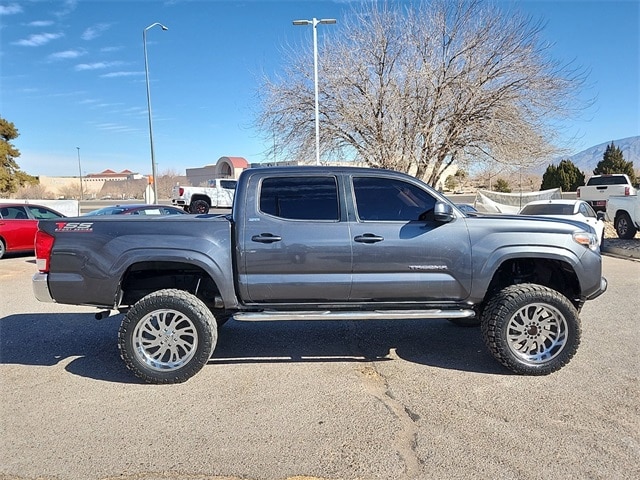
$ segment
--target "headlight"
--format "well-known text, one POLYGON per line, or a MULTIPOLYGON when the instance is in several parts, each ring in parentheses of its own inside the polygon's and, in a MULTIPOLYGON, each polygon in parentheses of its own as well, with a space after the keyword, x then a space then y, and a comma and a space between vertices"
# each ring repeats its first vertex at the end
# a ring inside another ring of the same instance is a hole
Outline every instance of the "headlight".
POLYGON ((573 234, 573 240, 580 244, 585 246, 595 251, 598 250, 598 242, 597 235, 587 232, 577 232, 573 234))

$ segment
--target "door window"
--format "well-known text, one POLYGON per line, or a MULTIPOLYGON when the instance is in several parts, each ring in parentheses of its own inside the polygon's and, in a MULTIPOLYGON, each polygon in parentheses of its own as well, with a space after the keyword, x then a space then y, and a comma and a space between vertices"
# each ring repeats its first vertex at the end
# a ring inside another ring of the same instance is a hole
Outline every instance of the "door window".
POLYGON ((358 216, 361 221, 424 221, 433 220, 433 211, 436 200, 427 192, 412 184, 399 180, 392 180, 387 178, 367 177, 355 177, 353 181, 353 185, 358 216))
POLYGON ((2 208, 2 218, 7 220, 12 219, 29 219, 25 207, 21 206, 9 206, 2 208))
POLYGON ((584 203, 581 203, 579 209, 579 213, 583 214, 586 217, 596 218, 596 215, 594 210, 588 204, 584 203))
POLYGON ((277 177, 267 178, 263 180, 261 187, 259 208, 262 213, 286 219, 299 220, 314 220, 335 221, 339 220, 339 205, 336 179, 331 176, 319 176, 317 177, 277 177))

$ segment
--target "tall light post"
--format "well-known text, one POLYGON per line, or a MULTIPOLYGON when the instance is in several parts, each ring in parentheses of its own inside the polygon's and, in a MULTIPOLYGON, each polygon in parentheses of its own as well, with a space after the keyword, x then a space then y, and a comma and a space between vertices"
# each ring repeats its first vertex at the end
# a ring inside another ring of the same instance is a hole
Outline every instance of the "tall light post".
POLYGON ((146 31, 156 26, 160 26, 162 30, 169 30, 166 26, 157 22, 150 25, 143 30, 143 38, 144 56, 145 66, 146 86, 148 110, 149 133, 152 169, 153 188, 154 198, 154 202, 158 202, 157 182, 156 173, 156 168, 153 139, 152 116, 150 93, 149 75, 147 54, 146 31))
POLYGON ((313 29, 314 68, 314 82, 315 104, 315 132, 316 154, 316 165, 320 165, 319 131, 319 111, 318 88, 318 67, 317 34, 317 24, 336 24, 336 19, 319 19, 314 18, 311 20, 294 20, 292 25, 312 25, 313 29))
POLYGON ((79 169, 80 189, 80 201, 84 200, 83 199, 83 182, 81 165, 80 156, 80 147, 76 147, 77 149, 78 163, 79 169))

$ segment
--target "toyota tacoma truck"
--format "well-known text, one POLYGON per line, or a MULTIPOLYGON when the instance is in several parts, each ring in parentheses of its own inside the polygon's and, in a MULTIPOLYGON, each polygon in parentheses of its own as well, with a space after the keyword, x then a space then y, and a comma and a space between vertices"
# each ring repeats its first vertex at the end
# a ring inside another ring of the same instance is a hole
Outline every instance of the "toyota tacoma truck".
POLYGON ((581 339, 579 312, 585 301, 596 298, 606 290, 595 230, 584 223, 523 216, 465 215, 443 195, 413 177, 393 171, 342 167, 280 167, 246 169, 240 176, 230 215, 165 216, 161 218, 85 217, 40 221, 36 241, 36 268, 32 283, 38 301, 94 306, 101 310, 123 312, 117 341, 121 357, 134 374, 149 383, 177 383, 189 379, 205 365, 216 347, 218 327, 233 316, 236 321, 297 320, 360 320, 445 319, 462 326, 479 325, 488 350, 503 365, 518 374, 545 375, 560 369, 574 356, 581 339))

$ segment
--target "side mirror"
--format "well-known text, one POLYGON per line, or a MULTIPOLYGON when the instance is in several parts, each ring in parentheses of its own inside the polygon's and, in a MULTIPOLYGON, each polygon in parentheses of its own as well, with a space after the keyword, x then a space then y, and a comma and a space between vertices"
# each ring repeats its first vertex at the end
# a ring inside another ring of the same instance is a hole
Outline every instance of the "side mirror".
POLYGON ((606 221, 606 213, 603 211, 598 211, 596 215, 598 220, 606 221))
POLYGON ((454 218, 453 207, 449 204, 441 201, 437 201, 434 207, 434 220, 439 222, 446 223, 451 222, 454 218))

